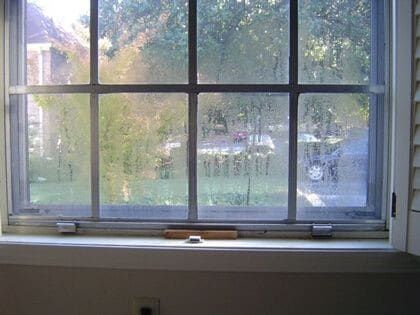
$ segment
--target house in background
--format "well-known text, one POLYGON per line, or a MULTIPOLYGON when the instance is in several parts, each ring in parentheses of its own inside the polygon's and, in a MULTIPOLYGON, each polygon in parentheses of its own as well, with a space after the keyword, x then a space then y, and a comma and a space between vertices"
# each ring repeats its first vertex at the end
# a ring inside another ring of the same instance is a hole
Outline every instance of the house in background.
MULTIPOLYGON (((73 73, 70 54, 74 54, 81 60, 88 58, 89 48, 78 38, 73 34, 57 25, 52 19, 45 15, 42 9, 32 3, 27 3, 26 28, 26 76, 28 85, 47 85, 70 84, 73 73)), ((40 106, 29 96, 27 100, 28 122, 29 137, 28 142, 28 148, 30 153, 37 154, 42 157, 51 152, 55 151, 59 140, 56 135, 50 135, 53 128, 49 128, 49 124, 54 123, 54 117, 51 117, 51 111, 46 111, 40 106)))

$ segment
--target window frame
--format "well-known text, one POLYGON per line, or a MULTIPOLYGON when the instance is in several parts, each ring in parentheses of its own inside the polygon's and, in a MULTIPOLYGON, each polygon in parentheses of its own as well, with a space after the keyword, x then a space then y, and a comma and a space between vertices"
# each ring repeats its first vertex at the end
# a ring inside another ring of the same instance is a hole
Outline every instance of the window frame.
POLYGON ((389 156, 391 168, 390 177, 391 191, 395 192, 395 216, 391 216, 389 225, 391 245, 399 250, 419 255, 419 251, 412 250, 409 245, 419 246, 419 239, 412 233, 419 228, 415 221, 414 217, 410 216, 412 193, 411 181, 413 174, 411 174, 414 149, 413 141, 415 132, 414 128, 415 90, 415 77, 416 73, 413 67, 417 66, 414 61, 416 45, 415 37, 416 33, 414 13, 416 9, 416 1, 402 1, 392 0, 392 19, 393 23, 392 34, 392 49, 391 88, 392 114, 393 120, 391 128, 393 132, 390 136, 390 144, 393 149, 389 156), (398 36, 405 33, 407 36, 398 36))
MULTIPOLYGON (((369 128, 370 139, 387 139, 390 116, 388 103, 388 48, 379 54, 380 58, 371 57, 371 72, 376 74, 367 85, 347 84, 300 84, 298 78, 298 0, 290 0, 289 84, 198 84, 197 71, 197 0, 189 0, 188 13, 188 43, 188 84, 100 84, 99 79, 98 46, 98 0, 91 0, 90 31, 90 83, 77 85, 54 85, 32 86, 9 83, 14 82, 20 83, 20 79, 14 79, 12 74, 9 78, 10 69, 19 69, 16 65, 9 65, 12 44, 9 40, 9 33, 14 27, 6 22, 5 38, 6 70, 5 90, 6 112, 6 132, 8 212, 4 222, 16 226, 33 226, 52 227, 59 221, 75 221, 81 229, 100 229, 133 230, 137 229, 158 230, 174 227, 214 228, 223 227, 233 228, 244 231, 259 231, 263 230, 284 231, 310 231, 314 222, 332 224, 335 231, 368 231, 377 232, 386 229, 388 202, 389 202, 388 175, 389 166, 387 160, 389 148, 387 141, 381 144, 374 142, 378 156, 370 157, 370 165, 375 165, 375 198, 371 198, 371 188, 368 189, 368 200, 376 205, 375 209, 378 219, 368 220, 296 220, 297 167, 298 101, 300 94, 335 93, 333 94, 360 93, 374 95, 383 95, 381 100, 371 96, 370 112, 380 101, 384 111, 369 119, 375 120, 382 116, 382 134, 376 134, 377 128, 369 128), (197 130, 198 94, 216 92, 245 93, 285 93, 289 95, 289 133, 288 216, 286 220, 252 221, 210 221, 198 220, 197 193, 197 130), (188 162, 189 177, 188 186, 188 220, 125 219, 100 218, 99 187, 99 123, 98 119, 99 95, 111 93, 175 93, 173 92, 188 94, 188 162), (91 199, 92 217, 53 217, 20 215, 14 216, 14 206, 17 202, 13 195, 12 191, 17 189, 15 175, 11 166, 13 162, 10 130, 11 125, 9 113, 10 107, 10 96, 15 95, 42 94, 60 94, 81 93, 90 94, 91 120, 91 199)), ((383 16, 383 21, 372 20, 372 36, 376 42, 375 48, 379 42, 388 43, 389 29, 389 2, 385 0, 371 0, 373 13, 375 4, 385 2, 385 12, 372 14, 372 17, 383 16), (374 29, 378 28, 378 23, 383 23, 386 31, 382 38, 374 37, 374 29)), ((13 7, 17 8, 20 1, 6 1, 6 13, 10 11, 13 7)))

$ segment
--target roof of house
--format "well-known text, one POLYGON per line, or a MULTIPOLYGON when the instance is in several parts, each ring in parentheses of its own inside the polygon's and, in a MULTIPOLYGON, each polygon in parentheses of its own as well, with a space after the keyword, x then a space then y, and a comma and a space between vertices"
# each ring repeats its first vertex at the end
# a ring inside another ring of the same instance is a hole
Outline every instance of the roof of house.
POLYGON ((28 2, 26 13, 26 21, 27 43, 42 43, 55 41, 60 42, 65 42, 69 41, 73 42, 76 38, 72 38, 71 34, 66 32, 56 25, 52 19, 44 15, 41 8, 34 4, 28 2))

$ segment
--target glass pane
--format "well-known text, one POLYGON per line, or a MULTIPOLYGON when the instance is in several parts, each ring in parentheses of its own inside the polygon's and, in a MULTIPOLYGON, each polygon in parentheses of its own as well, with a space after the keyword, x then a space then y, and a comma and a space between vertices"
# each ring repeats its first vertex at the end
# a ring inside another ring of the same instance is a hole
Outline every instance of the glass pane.
POLYGON ((89 82, 89 20, 90 0, 55 1, 51 0, 28 0, 26 7, 26 67, 27 84, 32 85, 77 84, 89 82))
POLYGON ((117 217, 151 219, 183 219, 187 218, 188 192, 187 155, 187 97, 182 94, 113 94, 100 97, 100 167, 101 215, 105 217, 117 217))
POLYGON ((288 83, 289 34, 289 0, 231 0, 225 1, 217 0, 198 0, 198 62, 199 82, 204 83, 288 83))
POLYGON ((299 0, 299 78, 302 83, 358 84, 365 84, 369 82, 371 51, 371 0, 327 0, 323 1, 299 0))
POLYGON ((287 216, 288 182, 288 97, 283 95, 263 94, 199 94, 198 143, 198 193, 199 219, 244 220, 260 220, 283 219, 287 216))
POLYGON ((188 0, 182 0, 99 0, 99 63, 100 81, 104 83, 186 83, 188 71, 188 0))
POLYGON ((360 94, 337 95, 329 94, 322 95, 304 95, 299 98, 298 169, 298 180, 297 201, 298 207, 297 218, 302 219, 343 219, 368 218, 372 216, 372 212, 362 210, 367 206, 368 159, 369 137, 369 96, 360 94))
MULTIPOLYGON (((32 95, 27 97, 26 137, 19 139, 20 143, 27 141, 28 166, 26 176, 29 183, 29 204, 23 206, 30 209, 36 210, 36 214, 74 216, 90 216, 91 191, 90 186, 90 131, 89 96, 77 94, 69 95, 32 95)), ((25 123, 25 117, 20 122, 20 129, 25 123)))

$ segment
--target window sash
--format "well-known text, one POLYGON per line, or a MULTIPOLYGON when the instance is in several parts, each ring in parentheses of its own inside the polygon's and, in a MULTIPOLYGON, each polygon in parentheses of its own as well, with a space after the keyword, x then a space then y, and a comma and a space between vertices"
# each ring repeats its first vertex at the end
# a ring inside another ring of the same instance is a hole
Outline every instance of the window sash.
MULTIPOLYGON (((197 133, 198 97, 200 93, 222 92, 239 93, 288 93, 289 99, 288 216, 283 220, 258 221, 244 220, 245 224, 302 223, 306 221, 296 219, 297 205, 297 163, 298 107, 299 95, 307 93, 362 93, 371 95, 369 133, 369 176, 368 195, 368 206, 359 209, 374 211, 382 223, 385 217, 383 211, 383 183, 385 179, 383 158, 384 138, 384 106, 386 53, 380 47, 386 41, 385 34, 377 31, 385 28, 384 12, 384 0, 371 0, 372 22, 371 79, 368 85, 350 84, 299 84, 298 71, 298 0, 290 0, 289 19, 289 84, 199 84, 197 76, 197 0, 189 0, 188 13, 188 84, 126 84, 122 85, 104 84, 99 83, 98 36, 98 0, 90 0, 90 83, 79 85, 56 85, 30 86, 21 84, 24 80, 24 58, 22 28, 22 19, 18 16, 23 16, 25 0, 7 2, 8 10, 12 23, 6 33, 11 38, 16 35, 17 41, 10 41, 6 52, 10 56, 6 59, 11 61, 10 55, 17 54, 17 63, 11 64, 5 88, 9 95, 86 93, 90 95, 91 177, 91 216, 87 220, 104 220, 100 215, 99 184, 99 95, 113 93, 184 93, 188 95, 188 220, 161 220, 178 222, 201 223, 206 221, 198 219, 197 194, 197 133)), ((21 201, 27 199, 26 179, 26 156, 22 148, 11 146, 12 150, 9 162, 18 158, 22 165, 12 168, 13 174, 11 178, 13 192, 9 209, 13 215, 13 208, 18 213, 21 206, 21 201)), ((376 220, 341 221, 347 223, 363 222, 368 223, 379 222, 376 220)), ((26 220, 32 218, 20 214, 18 220, 26 220)), ((157 221, 138 218, 133 221, 157 221)), ((223 219, 211 222, 224 223, 223 219)), ((341 220, 327 220, 340 223, 341 220)), ((17 113, 15 119, 22 116, 17 113)), ((84 219, 79 217, 69 219, 84 219)))

